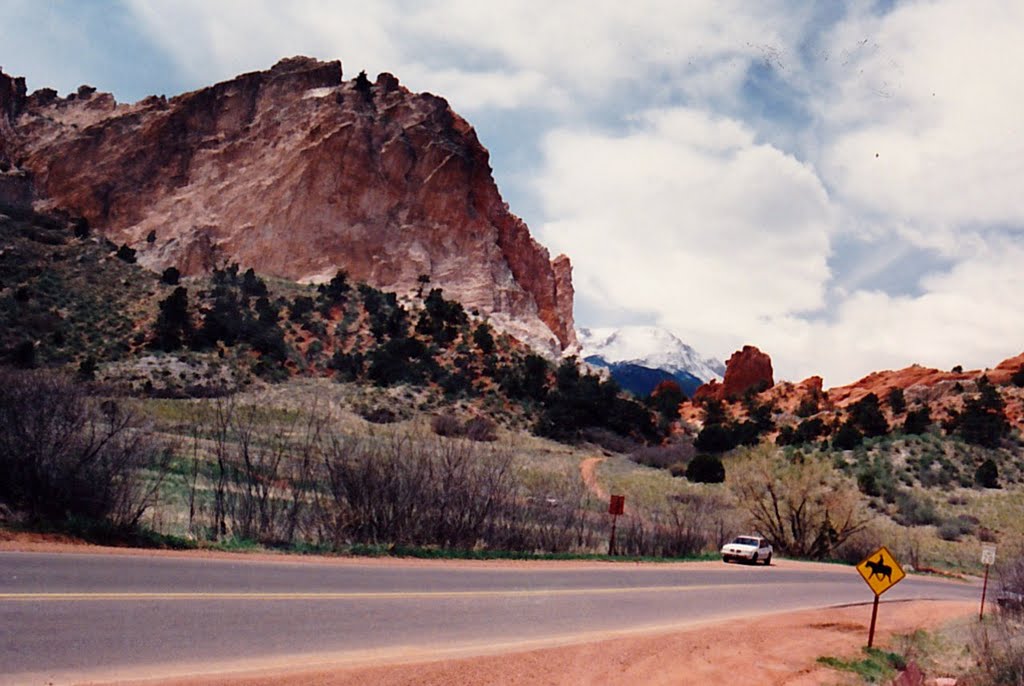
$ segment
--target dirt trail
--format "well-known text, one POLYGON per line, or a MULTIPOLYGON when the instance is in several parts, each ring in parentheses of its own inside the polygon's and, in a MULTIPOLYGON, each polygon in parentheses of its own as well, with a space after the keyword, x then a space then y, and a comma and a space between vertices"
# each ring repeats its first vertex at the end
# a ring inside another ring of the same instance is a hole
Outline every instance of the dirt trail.
POLYGON ((582 460, 579 466, 581 477, 589 490, 598 500, 605 501, 609 500, 609 494, 598 482, 596 476, 596 470, 598 465, 606 459, 603 457, 591 457, 582 460))
MULTIPOLYGON (((610 499, 610 494, 599 482, 596 474, 597 466, 607 458, 602 457, 593 457, 583 459, 579 465, 581 477, 588 489, 595 497, 599 502, 608 503, 610 499)), ((623 515, 633 515, 633 510, 628 500, 624 505, 623 515)))

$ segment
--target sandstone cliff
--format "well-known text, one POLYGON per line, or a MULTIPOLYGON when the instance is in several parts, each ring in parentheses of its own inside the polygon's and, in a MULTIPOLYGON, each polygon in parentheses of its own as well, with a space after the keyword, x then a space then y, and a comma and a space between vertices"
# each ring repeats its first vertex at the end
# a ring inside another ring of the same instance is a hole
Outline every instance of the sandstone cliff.
MULTIPOLYGON (((151 97, 129 106, 84 86, 64 99, 48 88, 27 95, 23 80, 0 75, 0 170, 12 178, 29 178, 37 210, 61 209, 82 216, 111 240, 137 248, 140 263, 157 270, 174 264, 187 276, 232 261, 266 275, 313 282, 328 280, 341 267, 352 279, 402 293, 414 291, 422 274, 465 307, 488 315, 495 326, 554 353, 575 344, 570 263, 565 256, 554 259, 532 238, 526 225, 507 209, 492 178, 488 155, 471 126, 436 95, 410 93, 390 74, 344 81, 341 64, 300 57, 283 60, 267 71, 253 73, 175 98, 151 97)), ((7 195, 29 197, 20 185, 7 195)))

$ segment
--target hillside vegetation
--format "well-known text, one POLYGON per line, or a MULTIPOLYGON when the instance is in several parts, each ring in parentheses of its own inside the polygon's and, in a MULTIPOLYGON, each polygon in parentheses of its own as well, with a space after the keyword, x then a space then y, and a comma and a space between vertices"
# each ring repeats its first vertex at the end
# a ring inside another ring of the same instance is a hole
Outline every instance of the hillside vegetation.
POLYGON ((7 212, 0 219, 0 305, 3 363, 0 385, 0 513, 12 526, 61 528, 105 540, 159 540, 177 545, 217 544, 346 551, 475 551, 480 554, 599 553, 607 551, 607 492, 627 495, 627 512, 619 525, 619 554, 673 557, 708 554, 737 532, 756 530, 768 536, 783 555, 856 561, 884 542, 909 566, 976 569, 980 541, 1020 541, 1022 460, 1020 434, 1000 416, 1004 389, 983 379, 964 384, 958 412, 933 418, 922 404, 868 398, 845 408, 828 407, 823 397, 791 408, 764 391, 730 403, 703 402, 696 420, 677 383, 663 382, 641 403, 622 395, 616 385, 566 359, 556 365, 491 328, 484 317, 465 310, 423 279, 421 292, 403 297, 349 281, 344 272, 319 287, 273 280, 228 264, 202 279, 183 279, 171 270, 157 276, 134 265, 131 252, 90 236, 85 225, 64 218, 7 212), (596 486, 581 479, 581 461, 597 456, 596 486))

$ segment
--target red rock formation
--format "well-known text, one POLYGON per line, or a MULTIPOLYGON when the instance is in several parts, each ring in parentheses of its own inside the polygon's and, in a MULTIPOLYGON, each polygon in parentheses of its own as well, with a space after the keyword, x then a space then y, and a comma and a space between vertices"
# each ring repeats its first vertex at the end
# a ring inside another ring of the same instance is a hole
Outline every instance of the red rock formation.
POLYGON ((723 387, 715 378, 698 387, 694 392, 692 399, 693 404, 698 404, 708 400, 721 400, 724 398, 723 387))
POLYGON ((263 274, 304 281, 327 281, 342 267, 353 279, 405 294, 415 291, 421 274, 468 308, 490 315, 493 324, 528 341, 557 350, 574 345, 571 268, 565 256, 552 261, 521 220, 509 212, 490 175, 489 156, 470 125, 437 96, 410 93, 391 74, 381 74, 373 84, 363 78, 344 82, 340 63, 298 57, 281 61, 268 71, 245 74, 227 82, 169 99, 152 97, 131 105, 117 104, 111 96, 86 87, 63 99, 48 89, 25 96, 24 84, 0 74, 0 156, 31 175, 39 209, 60 208, 83 216, 109 239, 136 247, 140 263, 158 270, 174 264, 187 276, 230 261, 263 274), (158 239, 151 245, 144 239, 153 230, 158 239))
POLYGON ((760 402, 771 404, 778 411, 794 415, 805 401, 810 401, 817 405, 820 411, 832 408, 828 393, 823 391, 823 379, 819 376, 812 376, 795 384, 787 381, 781 381, 777 383, 770 389, 759 396, 760 402))
POLYGON ((752 389, 758 393, 774 386, 772 365, 770 357, 755 347, 747 345, 741 350, 734 353, 726 362, 726 372, 722 383, 720 384, 713 380, 699 387, 693 396, 695 400, 712 397, 719 399, 736 400, 752 389))
MULTIPOLYGON (((803 418, 798 415, 801 404, 808 399, 814 400, 819 412, 842 417, 845 409, 873 392, 879 399, 887 419, 893 427, 901 423, 905 417, 894 415, 888 401, 889 393, 896 388, 902 390, 908 408, 926 404, 930 409, 933 420, 939 421, 963 409, 964 399, 977 392, 977 380, 984 375, 997 386, 1004 401, 1007 419, 1018 429, 1024 429, 1024 389, 1012 383, 1011 378, 1024 364, 1024 352, 987 370, 945 371, 914 365, 903 369, 874 372, 853 383, 824 391, 821 377, 813 376, 798 383, 783 381, 759 393, 757 399, 759 403, 770 405, 781 418, 778 423, 794 426, 803 418)), ((736 422, 746 418, 746 408, 740 400, 743 392, 727 394, 727 385, 741 367, 751 366, 749 360, 756 359, 757 355, 740 351, 728 360, 725 380, 722 384, 712 381, 698 388, 692 401, 682 404, 681 419, 699 427, 703 419, 702 400, 712 398, 726 401, 725 412, 736 422)), ((771 374, 769 365, 768 374, 769 384, 771 374)))
POLYGON ((746 345, 741 350, 734 353, 726 362, 726 370, 722 384, 713 379, 697 388, 693 397, 694 402, 712 398, 720 400, 737 400, 753 388, 756 392, 761 392, 774 386, 773 371, 770 357, 753 346, 746 345))
POLYGON ((871 393, 884 400, 892 388, 899 388, 905 391, 913 386, 934 387, 943 382, 970 381, 981 375, 981 371, 955 372, 945 372, 935 369, 923 367, 916 364, 901 370, 889 370, 874 372, 851 384, 830 389, 829 396, 837 406, 844 407, 854 403, 871 393))
POLYGON ((1024 427, 1024 390, 1011 384, 1011 377, 1024 363, 1024 353, 1006 360, 989 370, 946 371, 914 365, 903 369, 874 372, 851 384, 828 390, 828 397, 838 407, 843 408, 855 403, 870 393, 874 393, 885 405, 890 391, 895 388, 903 390, 908 405, 925 404, 931 408, 933 417, 942 417, 950 412, 962 409, 965 391, 968 395, 976 390, 976 382, 983 375, 987 376, 990 382, 998 386, 1005 403, 1005 412, 1010 422, 1017 427, 1024 427))

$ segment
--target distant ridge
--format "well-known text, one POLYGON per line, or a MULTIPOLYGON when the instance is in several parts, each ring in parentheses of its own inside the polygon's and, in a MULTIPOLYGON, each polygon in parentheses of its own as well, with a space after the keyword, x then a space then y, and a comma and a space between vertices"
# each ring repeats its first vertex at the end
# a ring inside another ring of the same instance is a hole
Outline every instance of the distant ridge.
POLYGON ((712 380, 722 380, 725 370, 724 364, 716 359, 703 356, 665 328, 646 326, 630 326, 615 328, 579 328, 577 333, 583 359, 592 365, 607 368, 622 388, 645 397, 661 380, 675 379, 688 397, 703 383, 712 380))

